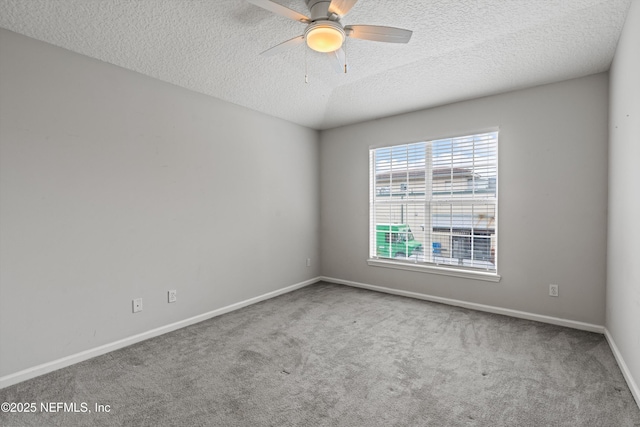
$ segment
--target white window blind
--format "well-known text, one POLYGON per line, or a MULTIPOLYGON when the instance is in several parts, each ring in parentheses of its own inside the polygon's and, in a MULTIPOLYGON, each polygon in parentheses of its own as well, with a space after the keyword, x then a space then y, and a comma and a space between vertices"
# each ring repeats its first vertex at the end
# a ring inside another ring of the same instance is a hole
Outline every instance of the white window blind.
POLYGON ((498 178, 497 157, 498 132, 491 132, 472 135, 370 149, 370 257, 380 259, 393 259, 400 262, 431 264, 459 269, 482 270, 486 272, 497 272, 497 182, 498 178))

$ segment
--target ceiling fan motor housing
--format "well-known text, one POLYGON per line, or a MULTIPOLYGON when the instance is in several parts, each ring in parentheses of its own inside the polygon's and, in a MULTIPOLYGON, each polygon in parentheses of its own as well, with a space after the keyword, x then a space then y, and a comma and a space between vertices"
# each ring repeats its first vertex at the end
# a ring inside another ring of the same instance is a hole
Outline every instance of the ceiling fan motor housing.
POLYGON ((325 20, 330 19, 329 7, 332 1, 324 0, 305 0, 307 6, 310 11, 310 19, 313 23, 318 20, 325 20))

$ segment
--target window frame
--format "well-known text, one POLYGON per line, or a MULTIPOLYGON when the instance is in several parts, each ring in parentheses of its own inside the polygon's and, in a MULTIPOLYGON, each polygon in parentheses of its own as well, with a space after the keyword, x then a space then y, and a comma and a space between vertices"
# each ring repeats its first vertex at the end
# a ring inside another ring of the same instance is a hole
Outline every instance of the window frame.
MULTIPOLYGON (((369 222, 368 227, 369 249, 369 255, 366 263, 371 266, 413 271, 495 282, 499 282, 502 276, 498 273, 497 252, 493 261, 495 269, 487 270, 475 267, 468 267, 445 263, 433 262, 433 258, 429 261, 408 260, 386 257, 376 257, 376 245, 375 202, 376 196, 382 195, 376 193, 376 169, 374 163, 375 150, 404 146, 408 146, 412 144, 425 143, 431 147, 434 142, 443 140, 470 137, 491 133, 496 133, 495 158, 495 175, 494 179, 495 190, 495 196, 488 205, 493 205, 495 210, 494 219, 494 236, 497 249, 498 237, 498 210, 499 201, 498 186, 495 182, 499 181, 499 148, 500 135, 499 128, 492 128, 479 131, 437 138, 430 138, 413 142, 407 142, 391 144, 382 144, 375 146, 369 146, 369 222)), ((426 177, 431 192, 433 196, 434 188, 431 177, 426 177)), ((428 214, 431 229, 430 236, 434 233, 433 221, 431 223, 431 213, 428 214)), ((483 204, 482 199, 466 205, 471 206, 483 204)), ((474 233, 463 237, 474 240, 478 237, 474 233)), ((430 197, 425 196, 425 205, 434 202, 430 197)), ((429 251, 431 256, 431 247, 422 249, 429 251)), ((425 206, 425 211, 431 212, 431 204, 428 210, 425 206)), ((432 245, 432 236, 427 241, 432 245)), ((425 149, 430 153, 431 148, 425 149)), ((393 187, 388 187, 391 192, 393 187)), ((453 234, 448 238, 452 239, 453 234)), ((433 205, 437 205, 437 200, 433 205)))

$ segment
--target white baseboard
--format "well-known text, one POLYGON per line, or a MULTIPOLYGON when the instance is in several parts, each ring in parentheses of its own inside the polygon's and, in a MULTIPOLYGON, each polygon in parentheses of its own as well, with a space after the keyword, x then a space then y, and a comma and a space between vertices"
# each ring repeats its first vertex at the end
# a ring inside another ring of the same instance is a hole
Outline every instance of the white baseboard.
POLYGON ((621 370, 627 384, 633 396, 638 407, 640 408, 640 388, 635 381, 624 360, 609 331, 605 327, 605 336, 613 353, 617 363, 621 370))
POLYGON ((274 291, 180 321, 94 348, 1 377, 0 378, 0 389, 107 353, 217 316, 293 291, 320 281, 323 281, 424 300, 525 319, 599 333, 605 334, 630 388, 637 402, 640 402, 640 393, 611 337, 603 326, 569 320, 469 302, 366 284, 328 277, 320 276, 274 291))
POLYGON ((373 285, 334 278, 322 276, 319 278, 323 281, 371 290, 391 294, 419 299, 486 312, 508 316, 578 329, 603 334, 605 330, 604 326, 559 318, 504 308, 474 303, 413 292, 389 288, 373 285))
POLYGON ((320 278, 316 277, 290 286, 230 305, 193 317, 157 328, 132 336, 107 344, 62 358, 26 369, 15 373, 0 377, 0 389, 4 388, 35 377, 60 369, 131 345, 190 325, 195 324, 226 313, 281 295, 318 282, 320 278))

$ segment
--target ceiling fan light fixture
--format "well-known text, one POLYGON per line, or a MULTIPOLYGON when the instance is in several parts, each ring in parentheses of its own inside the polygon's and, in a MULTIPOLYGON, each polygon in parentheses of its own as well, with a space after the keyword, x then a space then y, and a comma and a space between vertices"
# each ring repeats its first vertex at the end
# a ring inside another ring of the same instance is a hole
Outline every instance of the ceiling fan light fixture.
POLYGON ((327 21, 322 22, 316 22, 310 25, 305 32, 305 39, 308 47, 316 51, 325 53, 335 51, 341 48, 346 36, 342 27, 338 23, 327 21))

